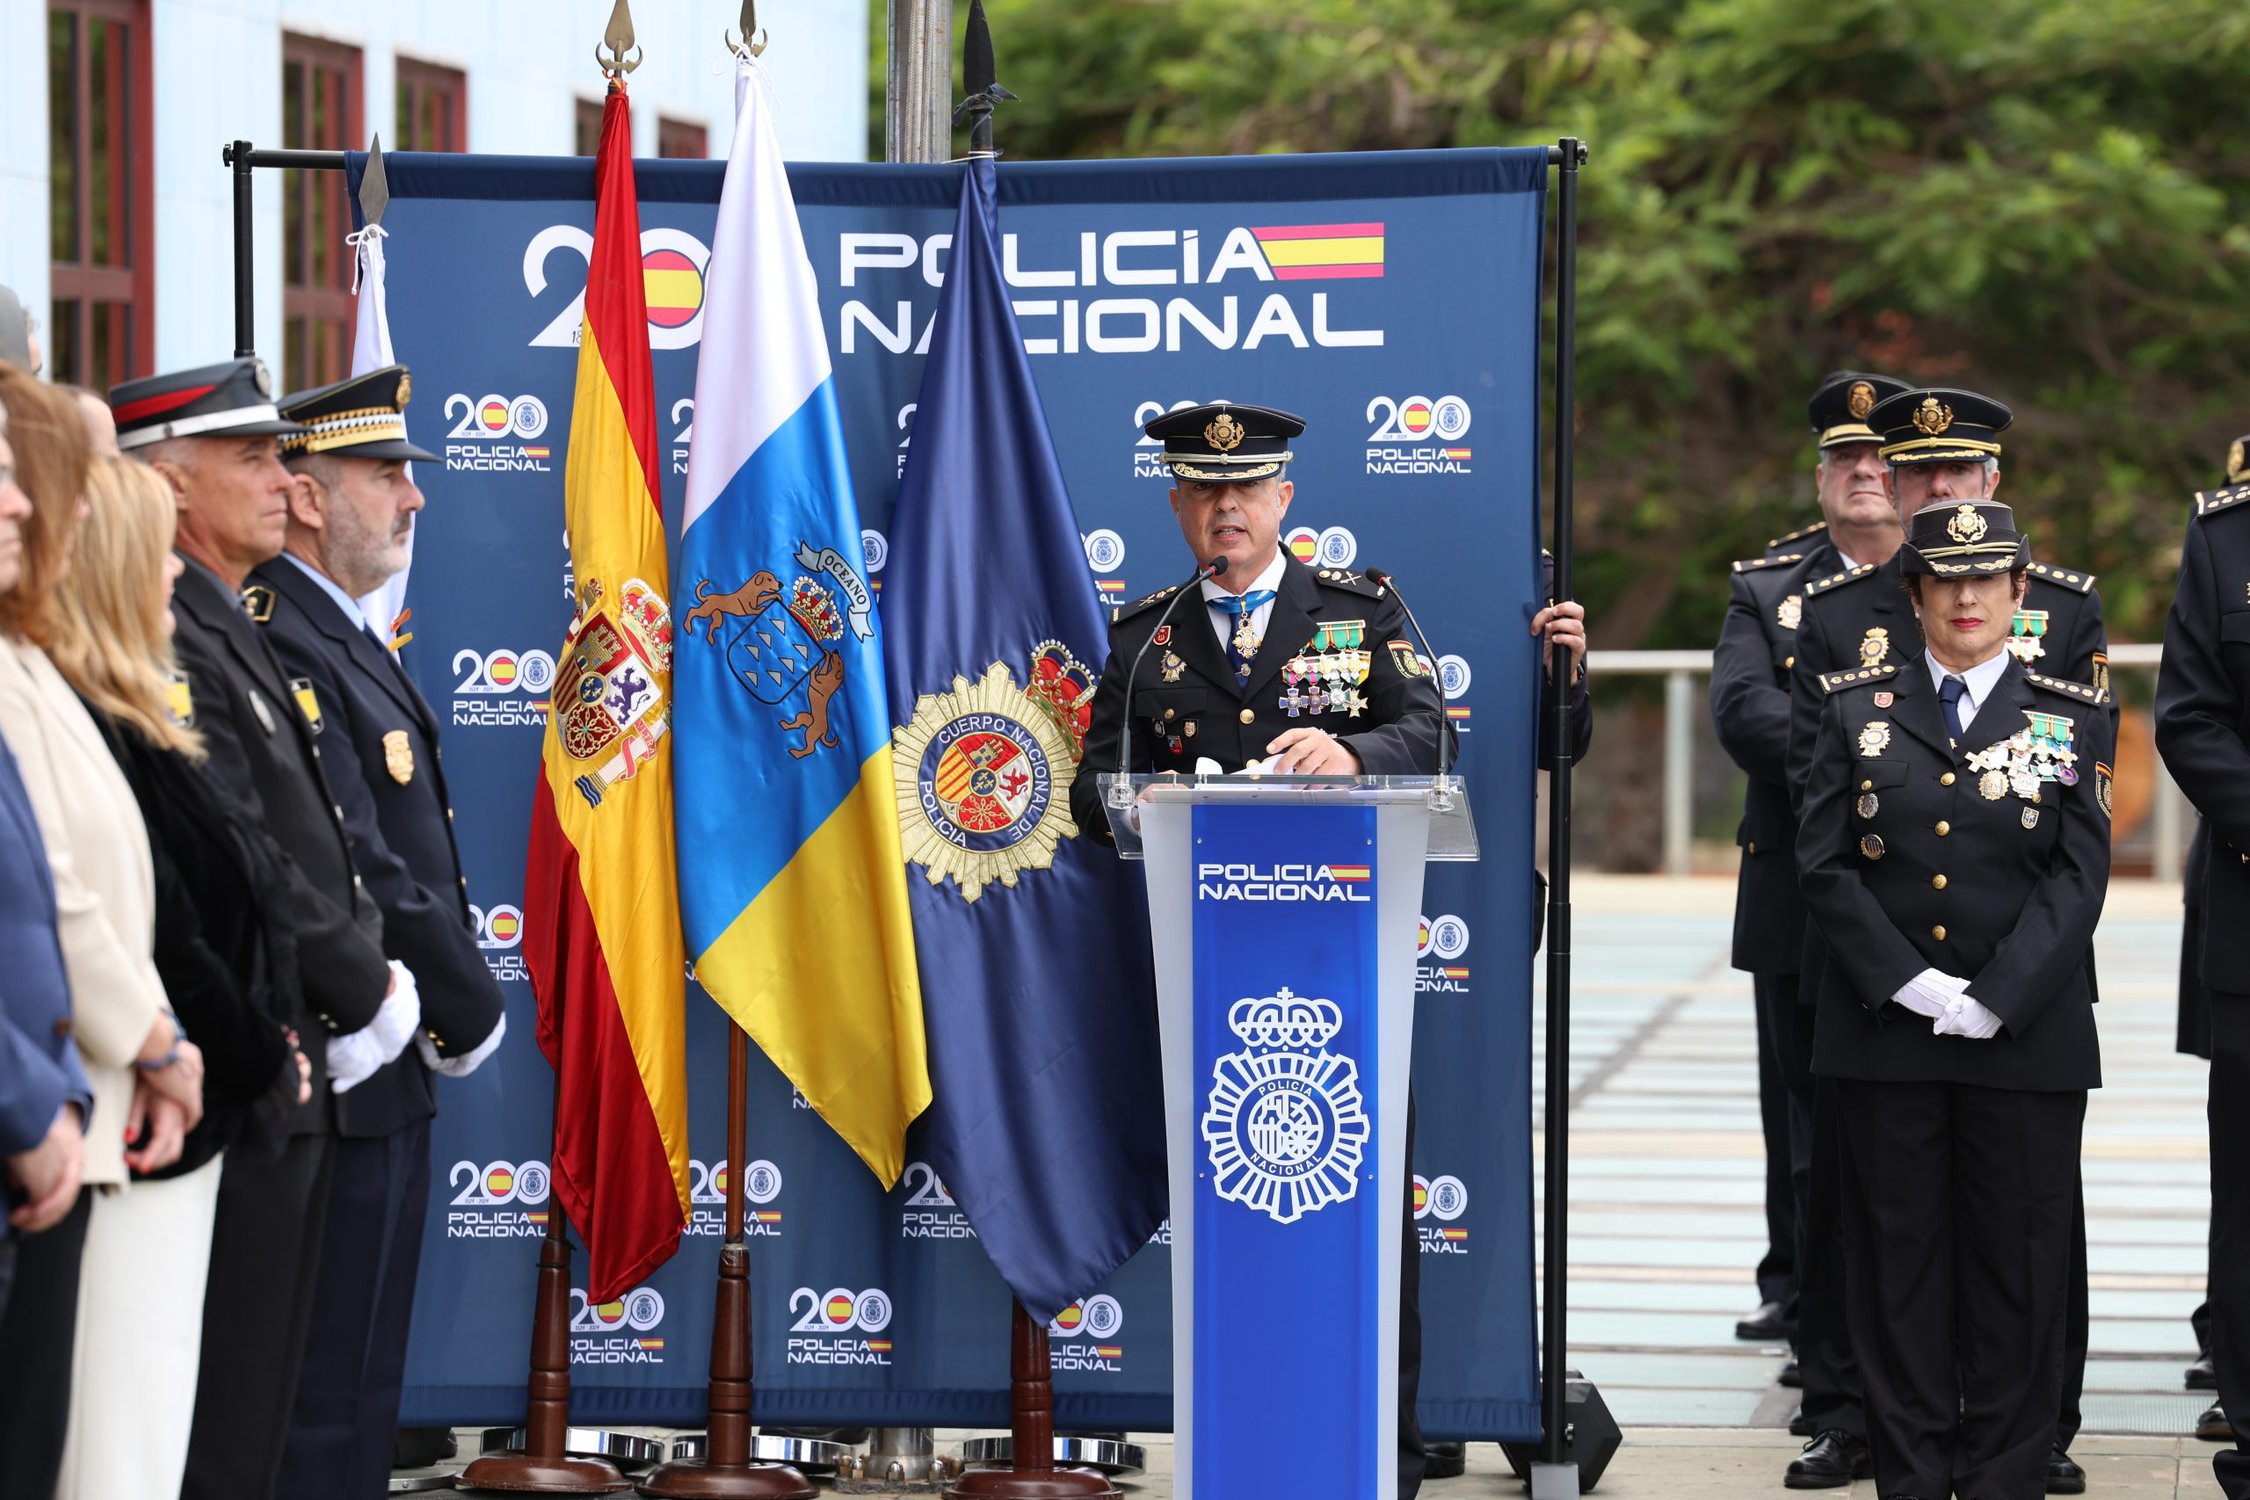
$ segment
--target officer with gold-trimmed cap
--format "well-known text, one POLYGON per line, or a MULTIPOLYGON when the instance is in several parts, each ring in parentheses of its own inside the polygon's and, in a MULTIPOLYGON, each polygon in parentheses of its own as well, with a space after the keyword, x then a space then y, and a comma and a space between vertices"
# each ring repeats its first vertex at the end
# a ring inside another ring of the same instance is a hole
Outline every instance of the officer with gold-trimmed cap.
POLYGON ((436 1109, 434 1075, 464 1076, 497 1048, 504 1033, 503 997, 478 948, 438 745, 440 721, 405 673, 389 641, 390 620, 370 621, 358 604, 404 568, 413 525, 424 503, 408 462, 437 458, 408 437, 409 371, 394 364, 284 399, 281 413, 303 429, 281 440, 290 479, 285 551, 252 574, 251 614, 311 708, 324 765, 369 894, 382 911, 385 951, 417 976, 423 1017, 413 1044, 338 1101, 341 1138, 321 1255, 320 1294, 281 1471, 282 1494, 379 1490, 390 1466, 429 1178, 430 1121, 436 1109))
MULTIPOLYGON (((1123 765, 1129 772, 1193 771, 1203 758, 1230 772, 1263 760, 1277 773, 1432 775, 1446 726, 1439 687, 1415 643, 1400 599, 1380 571, 1308 566, 1281 544, 1282 525, 1296 492, 1285 472, 1307 423, 1285 410, 1221 401, 1161 414, 1144 425, 1176 479, 1169 502, 1200 574, 1113 611, 1108 652, 1070 801, 1077 826, 1100 843, 1114 842, 1097 775, 1123 765)), ((1425 1476, 1427 1455, 1414 1417, 1420 1365, 1419 1248, 1407 1213, 1401 1267, 1399 1496, 1411 1500, 1425 1476)), ((1576 755, 1583 755, 1592 727, 1583 669, 1583 610, 1568 601, 1548 604, 1531 623, 1548 650, 1568 650, 1575 665, 1569 714, 1576 755)), ((1459 1473, 1457 1452, 1441 1460, 1459 1473)), ((1553 737, 1540 734, 1543 758, 1553 737)))
MULTIPOLYGON (((1877 402, 1865 419, 1880 438, 1901 523, 1913 537, 1922 511, 1940 507, 1941 522, 1964 503, 1976 506, 1993 500, 2001 481, 2002 438, 2014 416, 2004 402, 1961 388, 1931 387, 1901 390, 1877 402)), ((1801 811, 1824 694, 1822 676, 1848 669, 1915 662, 1924 650, 1923 632, 1903 592, 1901 558, 1878 567, 1860 564, 1808 582, 1793 674, 1788 782, 1801 811)), ((2103 688, 2102 712, 2115 734, 2117 708, 2107 694, 2108 670, 2101 602, 2091 572, 2030 561, 2025 593, 2012 609, 2006 650, 2033 672, 2103 688)), ((2080 1493, 2085 1471, 2067 1456, 2078 1431, 2088 1322, 2082 1204, 2074 1219, 2063 1388, 2047 1475, 2048 1493, 2080 1493)), ((1831 951, 1815 933, 1808 943, 1800 981, 1812 989, 1831 951)), ((2091 949, 2084 956, 2090 984, 2095 982, 2091 949)))
POLYGON ((1795 854, 1795 816, 1785 772, 1798 629, 1807 583, 1862 564, 1886 563, 1899 546, 1900 529, 1878 436, 1866 420, 1881 399, 1908 388, 1904 382, 1872 372, 1841 370, 1824 375, 1805 406, 1816 454, 1813 475, 1821 520, 1768 543, 1764 555, 1734 562, 1729 605, 1713 658, 1710 701, 1717 738, 1747 776, 1731 962, 1752 975, 1757 1018, 1760 1112, 1766 1151, 1767 1250, 1754 1272, 1761 1304, 1735 1326, 1738 1339, 1790 1343, 1793 1356, 1781 1379, 1801 1385, 1802 1407, 1792 1428, 1812 1441, 1788 1465, 1785 1481, 1794 1488, 1841 1487, 1868 1470, 1864 1430, 1843 1327, 1843 1290, 1832 1245, 1839 1203, 1826 1185, 1837 1177, 1835 1132, 1816 1132, 1817 1090, 1811 1070, 1814 990, 1799 983, 1808 919, 1799 893, 1795 854))
POLYGON ((1847 1233, 1854 1286, 1852 1343, 1861 1371, 1880 1496, 2031 1495, 2054 1490, 2058 1408, 2066 1393, 2071 1297, 2081 1294, 2079 1144, 2089 1090, 2101 1084, 2089 934, 2108 883, 2114 723, 2101 688, 2028 670, 2007 646, 2029 580, 2030 550, 2008 505, 1960 496, 1915 511, 1898 559, 1919 646, 1906 661, 1867 662, 1822 674, 1820 716, 1798 838, 1805 899, 1828 949, 1818 997, 1814 1070, 1834 1092, 1849 1161, 1847 1233), (1977 1420, 1931 1420, 1938 1393, 1977 1420))

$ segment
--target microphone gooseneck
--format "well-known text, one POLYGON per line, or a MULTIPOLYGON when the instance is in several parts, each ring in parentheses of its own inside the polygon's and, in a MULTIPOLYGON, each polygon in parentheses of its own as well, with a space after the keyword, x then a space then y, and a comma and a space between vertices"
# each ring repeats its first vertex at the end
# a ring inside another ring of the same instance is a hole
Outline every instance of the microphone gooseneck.
POLYGON ((1444 711, 1445 696, 1439 659, 1398 585, 1394 576, 1384 570, 1369 568, 1364 571, 1368 578, 1389 589, 1400 605, 1418 642, 1429 661, 1440 698, 1440 715, 1441 729, 1438 738, 1436 776, 1441 779, 1446 776, 1454 758, 1456 731, 1450 718, 1444 711))
POLYGON ((1132 793, 1126 779, 1131 765, 1131 743, 1134 726, 1131 708, 1134 685, 1139 667, 1161 630, 1180 603, 1194 594, 1203 581, 1223 576, 1229 568, 1229 559, 1220 555, 1204 567, 1168 601, 1157 622, 1136 653, 1124 684, 1123 720, 1116 780, 1107 799, 1109 807, 1121 809, 1131 806, 1132 793))

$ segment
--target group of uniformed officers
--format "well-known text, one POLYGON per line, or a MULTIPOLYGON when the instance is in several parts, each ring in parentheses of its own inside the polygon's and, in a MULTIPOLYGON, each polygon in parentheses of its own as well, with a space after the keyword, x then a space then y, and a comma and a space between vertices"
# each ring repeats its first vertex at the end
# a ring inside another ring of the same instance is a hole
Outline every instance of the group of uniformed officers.
POLYGON ((371 619, 360 604, 399 570, 421 498, 406 465, 435 456, 407 441, 408 372, 398 365, 277 401, 264 365, 251 358, 125 383, 88 408, 90 434, 71 398, 11 374, 0 451, 0 512, 41 563, 0 588, 38 627, 0 636, 0 815, 27 799, 37 825, 0 817, 47 878, 0 884, 0 1028, 30 1035, 44 1058, 0 1048, 0 1098, 38 1101, 24 1122, 48 1133, 29 1153, 5 1145, 16 1235, 0 1235, 0 1489, 10 1496, 357 1497, 387 1493, 429 1180, 434 1077, 473 1071, 501 1042, 504 1000, 478 949, 437 748, 438 721, 394 656, 391 618, 371 619), (103 1040, 128 1000, 157 1018, 138 1054, 103 1040), (23 1033, 23 1017, 51 1013, 54 1025, 23 1033), (69 605, 47 628, 48 594, 69 605))
MULTIPOLYGON (((1981 394, 1846 370, 1824 378, 1809 402, 1821 520, 1738 562, 1713 666, 1711 705, 1719 741, 1748 775, 1732 962, 1754 977, 1769 1246, 1757 1273, 1762 1304, 1736 1327, 1743 1339, 1788 1341, 1783 1383, 1802 1387, 1793 1430, 1809 1440, 1782 1476, 1787 1488, 1838 1488, 1871 1474, 1882 1500, 1970 1500, 2084 1492, 2086 1472, 2072 1459, 2089 1330, 2085 1219, 2078 1159, 2088 1091, 2100 1085, 2093 934, 2107 885, 2117 719, 2093 574, 2032 559, 2028 530, 1998 497, 2007 406, 1981 394)), ((2190 855, 2180 1049, 2211 1057, 2211 1172, 2223 1184, 2250 1158, 2250 1007, 2229 1003, 2232 945, 2249 946, 2250 904, 2250 520, 2243 443, 2229 455, 2229 486, 2196 496, 2158 682, 2156 742, 2173 776, 2205 817, 2190 855)), ((2250 1401, 2250 1301, 2220 1269, 2250 1243, 2250 1218, 2222 1190, 2213 1203, 2208 1296, 2188 1385, 2220 1392, 2198 1435, 2233 1441, 2226 1413, 2250 1401)), ((2250 1449, 2227 1449, 2215 1467, 2232 1500, 2250 1500, 2250 1449)))

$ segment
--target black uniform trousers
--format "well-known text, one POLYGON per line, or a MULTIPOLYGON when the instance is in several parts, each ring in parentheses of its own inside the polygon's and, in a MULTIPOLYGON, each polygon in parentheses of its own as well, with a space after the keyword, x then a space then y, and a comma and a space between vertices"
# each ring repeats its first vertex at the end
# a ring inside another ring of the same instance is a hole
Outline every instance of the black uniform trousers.
POLYGON ((424 1118, 383 1136, 341 1139, 337 1144, 309 1338, 281 1470, 280 1494, 291 1500, 373 1500, 387 1494, 412 1308, 429 1193, 429 1122, 424 1118))
POLYGON ((1979 1500, 2033 1500, 2042 1495, 2060 1398, 2085 1091, 2034 1092, 1947 1082, 1876 1082, 1839 1078, 1833 1086, 1856 1186, 1850 1205, 1852 1330, 1868 1399, 1878 1495, 1979 1500))
POLYGON ((82 1255, 95 1189, 82 1188, 73 1209, 57 1225, 37 1235, 11 1237, 15 1258, 13 1287, 0 1314, 0 1496, 51 1497, 60 1469, 67 1428, 82 1255))
MULTIPOLYGON (((2212 1194, 2210 1257, 2212 1266, 2240 1267, 2250 1255, 2250 995, 2212 992, 2209 997, 2210 1074, 2207 1106, 2212 1194)), ((2217 1374, 2219 1405, 2230 1414, 2250 1414, 2250 1276, 2216 1276, 2207 1289, 2212 1354, 2217 1374)), ((2235 1446, 2214 1454, 2213 1471, 2228 1500, 2250 1500, 2250 1420, 2237 1424, 2235 1446)))
POLYGON ((1766 1166, 1764 1197, 1768 1247, 1755 1272, 1760 1301, 1781 1303, 1791 1338, 1798 1313, 1798 1241, 1794 1157, 1790 1131, 1791 1101, 1784 1063, 1785 1044, 1779 1033, 1795 1019, 1786 1013, 1797 1008, 1798 987, 1796 974, 1752 974, 1758 1049, 1758 1093, 1766 1166))
POLYGON ((1866 1431, 1859 1376, 1849 1333, 1846 1290, 1848 1248, 1842 1230, 1844 1200, 1849 1191, 1849 1164, 1841 1143, 1832 1085, 1812 1073, 1816 1006, 1799 1001, 1803 976, 1772 976, 1762 982, 1787 984, 1787 1005, 1777 1008, 1775 1034, 1790 1111, 1790 1164, 1797 1214, 1797 1330, 1793 1344, 1800 1368, 1802 1409, 1816 1434, 1839 1430, 1864 1440, 1866 1431))
POLYGON ((183 1500, 269 1500, 274 1497, 313 1315, 327 1205, 336 1158, 337 1139, 328 1134, 308 1134, 229 1150, 222 1169, 206 1297, 199 1382, 182 1493, 183 1500))

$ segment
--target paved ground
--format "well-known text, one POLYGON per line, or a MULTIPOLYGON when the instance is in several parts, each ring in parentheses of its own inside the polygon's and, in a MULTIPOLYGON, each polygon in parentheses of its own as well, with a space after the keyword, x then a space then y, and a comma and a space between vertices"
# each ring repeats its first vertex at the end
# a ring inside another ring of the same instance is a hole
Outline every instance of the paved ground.
MULTIPOLYGON (((1597 1384, 1628 1435, 1598 1492, 1624 1500, 1684 1500, 1748 1491, 1781 1494, 1780 1470, 1799 1445, 1784 1432, 1795 1396, 1774 1384, 1783 1351, 1735 1341, 1732 1324, 1757 1301, 1750 1273, 1763 1250, 1762 1172, 1749 978, 1727 968, 1733 883, 1583 876, 1574 888, 1577 943, 1572 1036, 1571 1361, 1597 1384)), ((2187 1319, 2202 1293, 2208 1203, 2202 1066, 2172 1053, 2179 918, 2176 888, 2120 883, 2097 936, 2106 1088, 2093 1096, 2084 1143, 2093 1319, 2083 1436, 2074 1449, 2097 1500, 2156 1500, 2215 1492, 2207 1446, 2185 1435, 2206 1400, 2182 1391, 2181 1371, 2195 1350, 2187 1319)), ((1493 1445, 1478 1444, 1467 1477, 1428 1485, 1429 1500, 1522 1495, 1493 1445)), ((1149 1472, 1125 1484, 1136 1500, 1169 1500, 1170 1440, 1151 1437, 1149 1472)), ((1860 1483, 1852 1500, 1872 1500, 1872 1484, 1860 1483)), ((940 1433, 941 1452, 966 1434, 940 1433)))

